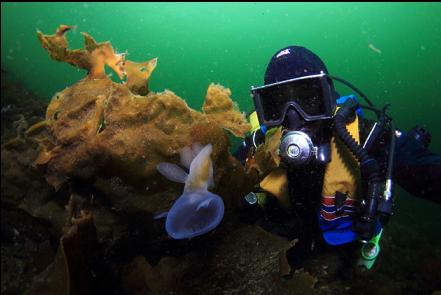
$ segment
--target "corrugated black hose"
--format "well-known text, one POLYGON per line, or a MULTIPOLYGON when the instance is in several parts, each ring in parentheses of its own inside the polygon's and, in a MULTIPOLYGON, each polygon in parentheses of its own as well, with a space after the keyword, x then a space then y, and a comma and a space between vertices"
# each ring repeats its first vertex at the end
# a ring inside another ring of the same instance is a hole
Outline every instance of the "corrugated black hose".
POLYGON ((339 137, 355 156, 360 163, 360 166, 362 177, 366 179, 368 183, 368 192, 365 198, 365 203, 362 208, 361 214, 359 220, 355 224, 355 231, 358 232, 362 241, 368 241, 373 237, 375 229, 375 223, 377 219, 377 208, 382 189, 378 162, 369 156, 366 150, 361 146, 360 146, 346 129, 346 123, 351 116, 353 116, 359 105, 354 99, 348 99, 337 112, 334 118, 334 123, 335 129, 339 137))

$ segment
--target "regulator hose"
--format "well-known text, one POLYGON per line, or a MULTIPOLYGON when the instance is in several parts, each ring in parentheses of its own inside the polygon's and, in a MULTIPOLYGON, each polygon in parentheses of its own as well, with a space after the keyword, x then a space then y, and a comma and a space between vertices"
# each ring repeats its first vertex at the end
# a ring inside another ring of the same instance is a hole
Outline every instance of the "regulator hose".
POLYGON ((376 160, 370 157, 365 149, 359 145, 348 131, 346 127, 346 123, 351 116, 353 116, 359 105, 354 99, 348 99, 337 112, 334 118, 334 124, 336 132, 339 137, 359 161, 362 177, 368 181, 368 191, 362 211, 359 220, 355 224, 355 229, 359 234, 362 241, 368 241, 373 237, 377 218, 377 210, 379 198, 381 194, 381 186, 380 169, 376 160))

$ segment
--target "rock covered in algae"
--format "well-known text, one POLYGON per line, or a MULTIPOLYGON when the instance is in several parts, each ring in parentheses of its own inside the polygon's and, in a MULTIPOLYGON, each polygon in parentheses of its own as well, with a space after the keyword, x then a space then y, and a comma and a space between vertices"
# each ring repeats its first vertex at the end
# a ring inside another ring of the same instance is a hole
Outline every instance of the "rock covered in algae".
MULTIPOLYGON (((303 271, 298 272, 288 279, 281 277, 279 257, 290 246, 289 242, 254 225, 235 224, 231 223, 220 229, 218 240, 206 242, 211 247, 204 253, 199 255, 207 257, 192 258, 193 269, 183 279, 184 290, 190 294, 319 294, 319 290, 315 289, 316 278, 303 271), (202 264, 198 266, 193 264, 202 264)), ((186 259, 181 262, 185 266, 186 259)))
POLYGON ((157 265, 153 266, 142 256, 138 256, 133 259, 133 261, 124 267, 121 273, 122 279, 122 287, 126 294, 186 294, 182 289, 182 278, 191 265, 191 261, 185 261, 183 262, 173 257, 163 257, 157 265))
MULTIPOLYGON (((28 127, 44 118, 44 114, 47 104, 42 102, 43 99, 37 96, 27 89, 19 82, 13 79, 10 73, 2 70, 1 79, 1 102, 2 106, 1 123, 1 198, 2 206, 8 205, 22 208, 25 203, 37 203, 48 198, 53 193, 53 189, 49 186, 44 178, 34 166, 35 160, 39 153, 39 146, 29 136, 28 127)), ((40 124, 35 124, 34 130, 40 124)))
POLYGON ((146 95, 148 92, 148 87, 146 82, 156 67, 157 63, 157 57, 147 62, 139 63, 128 61, 125 62, 125 69, 128 79, 126 85, 133 93, 141 95, 146 95))
POLYGON ((249 130, 249 126, 245 124, 243 114, 240 113, 237 105, 230 99, 231 93, 229 89, 219 85, 211 85, 208 89, 204 104, 202 108, 204 113, 211 119, 209 120, 228 130, 236 136, 243 137, 243 134, 249 130))
POLYGON ((157 58, 141 64, 125 60, 125 56, 115 52, 109 42, 97 43, 90 35, 83 33, 85 40, 85 49, 69 50, 65 34, 73 27, 61 25, 54 35, 45 35, 38 31, 38 36, 42 45, 53 59, 65 62, 88 71, 87 77, 56 94, 52 99, 47 109, 45 122, 49 135, 44 141, 40 141, 40 153, 36 162, 38 166, 44 169, 47 181, 57 189, 69 178, 79 178, 93 182, 102 176, 117 177, 127 184, 143 189, 149 186, 154 191, 157 176, 156 165, 161 161, 178 162, 181 149, 196 142, 213 144, 213 160, 218 165, 215 179, 221 183, 224 176, 231 178, 231 167, 240 177, 228 186, 234 191, 234 186, 243 187, 243 170, 238 162, 228 153, 229 141, 223 129, 242 137, 249 127, 244 117, 230 98, 230 90, 219 85, 211 84, 208 88, 202 113, 191 109, 182 98, 168 90, 159 93, 149 92, 146 83, 156 66, 157 58), (104 70, 106 64, 121 77, 127 76, 127 83, 116 83, 109 79, 104 70))

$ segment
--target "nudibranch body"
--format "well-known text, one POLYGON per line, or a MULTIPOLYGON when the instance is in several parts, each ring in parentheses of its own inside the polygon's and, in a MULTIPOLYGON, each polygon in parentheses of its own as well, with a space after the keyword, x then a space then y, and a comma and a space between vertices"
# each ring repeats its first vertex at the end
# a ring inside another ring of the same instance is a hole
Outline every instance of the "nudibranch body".
POLYGON ((209 144, 202 148, 199 144, 194 144, 191 150, 188 146, 181 151, 181 163, 189 169, 189 174, 175 164, 165 163, 159 163, 157 166, 158 171, 167 178, 173 181, 178 182, 185 183, 184 192, 175 202, 167 214, 166 225, 166 231, 173 239, 187 239, 207 233, 219 225, 223 217, 224 211, 224 204, 221 197, 208 191, 208 189, 213 183, 213 165, 210 157, 213 145, 209 144))

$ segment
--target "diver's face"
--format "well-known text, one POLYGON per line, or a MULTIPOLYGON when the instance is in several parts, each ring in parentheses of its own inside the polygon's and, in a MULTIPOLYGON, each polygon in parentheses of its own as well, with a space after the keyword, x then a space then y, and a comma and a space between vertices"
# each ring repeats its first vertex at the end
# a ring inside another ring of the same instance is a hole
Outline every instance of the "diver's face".
POLYGON ((289 108, 282 124, 282 136, 279 149, 279 154, 283 162, 290 167, 303 167, 310 164, 314 166, 318 164, 323 164, 328 162, 330 157, 330 153, 326 153, 327 150, 319 147, 325 147, 327 135, 326 128, 330 122, 329 120, 323 120, 307 121, 293 108, 289 108), (317 152, 320 148, 320 154, 317 152))
POLYGON ((304 132, 312 137, 317 134, 319 134, 319 132, 324 123, 324 120, 310 121, 305 121, 302 117, 293 107, 289 107, 285 115, 285 119, 282 123, 283 130, 290 131, 300 131, 304 132))

